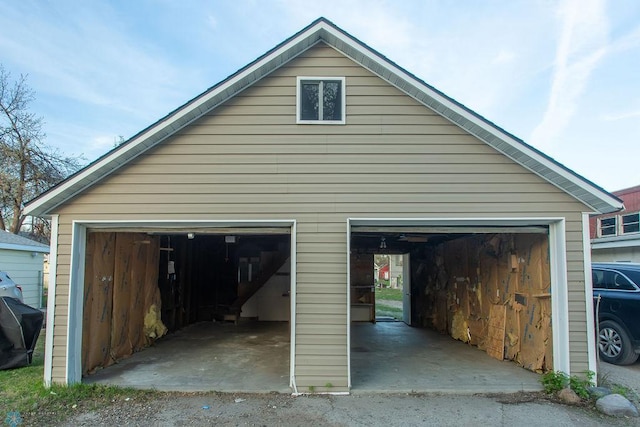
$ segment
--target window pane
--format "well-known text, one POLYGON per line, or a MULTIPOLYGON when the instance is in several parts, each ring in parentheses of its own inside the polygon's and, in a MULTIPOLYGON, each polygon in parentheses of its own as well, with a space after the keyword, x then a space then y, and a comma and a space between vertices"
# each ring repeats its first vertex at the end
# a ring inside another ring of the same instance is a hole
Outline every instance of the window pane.
POLYGON ((594 289, 606 289, 607 287, 605 283, 604 282, 604 272, 601 270, 597 270, 593 269, 592 272, 592 285, 594 289))
POLYGON ((318 99, 319 83, 303 82, 301 85, 301 90, 300 99, 301 109, 300 116, 301 120, 319 120, 319 106, 318 99))
POLYGON ((342 108, 341 103, 342 99, 341 90, 341 81, 323 81, 323 120, 342 120, 342 108))
POLYGON ((639 287, 640 287, 640 273, 636 271, 632 270, 620 270, 628 277, 639 287))
POLYGON ((616 217, 612 217, 610 218, 601 219, 600 221, 600 226, 601 236, 616 235, 616 217))
POLYGON ((623 229, 623 233, 632 233, 640 231, 639 214, 635 212, 634 214, 624 215, 622 217, 623 229))
POLYGON ((611 289, 626 290, 635 290, 634 286, 630 283, 628 279, 622 275, 618 273, 614 273, 613 286, 611 289))

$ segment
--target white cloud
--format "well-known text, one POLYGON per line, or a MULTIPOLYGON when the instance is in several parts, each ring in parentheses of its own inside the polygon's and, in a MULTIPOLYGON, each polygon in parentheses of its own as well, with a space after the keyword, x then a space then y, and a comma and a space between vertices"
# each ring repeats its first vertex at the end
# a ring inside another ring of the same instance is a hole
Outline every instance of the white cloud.
POLYGON ((168 61, 161 51, 162 47, 133 38, 124 24, 120 23, 116 13, 108 7, 95 4, 90 8, 73 8, 68 5, 62 5, 56 11, 36 6, 25 22, 20 10, 7 9, 4 19, 0 18, 5 36, 0 36, 0 47, 5 57, 10 57, 22 68, 30 71, 32 82, 53 95, 72 99, 85 105, 104 106, 145 119, 158 116, 160 111, 165 111, 167 100, 174 103, 179 99, 186 100, 180 82, 194 81, 196 73, 168 61), (65 24, 61 25, 49 17, 53 12, 66 13, 65 24))
POLYGON ((604 3, 600 0, 567 0, 560 11, 560 17, 562 24, 560 39, 557 48, 552 81, 547 107, 541 122, 534 130, 530 140, 532 144, 540 148, 550 147, 554 144, 573 116, 577 105, 592 72, 601 60, 607 49, 608 29, 608 23, 604 9, 604 3))
POLYGON ((516 54, 512 51, 505 49, 503 49, 498 52, 498 54, 494 57, 492 62, 496 64, 500 64, 512 62, 516 57, 516 54))
POLYGON ((216 29, 218 26, 218 22, 215 16, 211 14, 209 16, 208 14, 207 20, 208 24, 211 29, 216 29))
POLYGON ((621 113, 613 114, 607 114, 602 117, 604 121, 613 121, 624 120, 633 118, 640 117, 640 110, 635 110, 637 111, 629 111, 621 113))

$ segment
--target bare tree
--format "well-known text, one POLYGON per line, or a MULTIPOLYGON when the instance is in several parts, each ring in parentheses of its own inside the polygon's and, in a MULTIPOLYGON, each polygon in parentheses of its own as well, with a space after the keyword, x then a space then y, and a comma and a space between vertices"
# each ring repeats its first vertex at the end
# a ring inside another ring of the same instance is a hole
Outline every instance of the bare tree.
MULTIPOLYGON (((65 156, 59 150, 51 148, 44 143, 43 119, 29 111, 30 104, 35 98, 35 93, 26 85, 26 76, 22 75, 15 81, 11 82, 11 76, 0 64, 0 228, 13 233, 18 234, 25 219, 23 212, 24 204, 39 194, 62 180, 71 173, 78 169, 82 158, 65 156)), ((48 227, 41 227, 44 233, 48 227)))

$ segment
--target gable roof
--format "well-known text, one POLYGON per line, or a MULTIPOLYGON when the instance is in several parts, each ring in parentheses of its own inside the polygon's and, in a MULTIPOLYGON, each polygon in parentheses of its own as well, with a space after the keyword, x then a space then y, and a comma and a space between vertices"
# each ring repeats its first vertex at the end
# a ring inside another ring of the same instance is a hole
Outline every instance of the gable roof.
POLYGON ((161 119, 57 185, 28 203, 25 208, 26 215, 47 216, 57 207, 143 153, 192 123, 238 93, 288 62, 317 43, 324 42, 424 105, 575 198, 599 213, 616 212, 624 206, 619 199, 544 154, 421 80, 324 18, 320 18, 302 30, 224 80, 161 119))
POLYGON ((49 253, 49 246, 33 240, 8 232, 4 230, 0 230, 0 249, 24 251, 32 252, 49 253))

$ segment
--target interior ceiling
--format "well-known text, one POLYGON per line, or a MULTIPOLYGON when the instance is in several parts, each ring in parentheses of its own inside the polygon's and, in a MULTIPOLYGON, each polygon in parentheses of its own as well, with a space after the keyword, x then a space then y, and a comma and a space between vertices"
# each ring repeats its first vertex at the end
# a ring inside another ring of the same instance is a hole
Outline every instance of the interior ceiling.
POLYGON ((360 233, 356 232, 351 234, 351 245, 352 249, 362 252, 372 252, 377 253, 382 252, 387 253, 396 252, 400 252, 404 253, 419 245, 437 245, 446 241, 466 237, 473 233, 458 233, 454 234, 440 233, 436 234, 420 233, 390 233, 386 232, 376 233, 360 233))
POLYGON ((463 238, 478 234, 493 233, 497 234, 510 233, 548 233, 548 228, 540 226, 514 227, 393 227, 370 227, 352 227, 351 244, 352 250, 370 253, 405 253, 419 246, 435 246, 447 241, 463 238))

